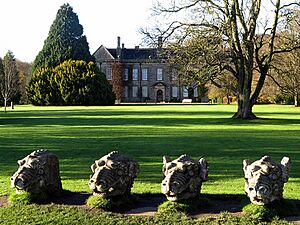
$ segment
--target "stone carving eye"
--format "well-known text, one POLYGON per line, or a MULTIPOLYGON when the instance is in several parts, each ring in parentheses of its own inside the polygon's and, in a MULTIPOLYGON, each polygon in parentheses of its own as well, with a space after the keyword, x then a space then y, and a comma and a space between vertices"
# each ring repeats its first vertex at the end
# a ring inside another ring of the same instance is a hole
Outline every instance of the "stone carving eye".
POLYGON ((105 165, 105 161, 102 160, 98 162, 97 165, 100 167, 105 165))

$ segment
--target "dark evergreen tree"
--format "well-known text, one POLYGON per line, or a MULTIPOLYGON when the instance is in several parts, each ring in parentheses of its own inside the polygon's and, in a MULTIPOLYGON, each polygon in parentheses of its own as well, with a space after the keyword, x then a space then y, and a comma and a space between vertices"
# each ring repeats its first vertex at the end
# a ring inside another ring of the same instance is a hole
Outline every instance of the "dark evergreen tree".
POLYGON ((32 73, 36 70, 41 67, 46 67, 53 68, 57 66, 66 60, 71 60, 69 59, 77 60, 92 61, 93 59, 89 51, 89 47, 86 38, 83 34, 83 28, 79 21, 77 14, 73 12, 73 8, 68 4, 63 4, 57 13, 56 18, 50 28, 48 36, 44 43, 43 49, 39 53, 36 58, 33 64, 33 68, 32 73))

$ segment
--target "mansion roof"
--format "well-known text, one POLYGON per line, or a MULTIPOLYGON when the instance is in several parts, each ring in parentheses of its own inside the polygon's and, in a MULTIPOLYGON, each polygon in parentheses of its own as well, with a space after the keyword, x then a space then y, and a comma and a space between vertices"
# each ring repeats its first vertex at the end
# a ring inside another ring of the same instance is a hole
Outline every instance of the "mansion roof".
MULTIPOLYGON (((122 50, 121 48, 121 57, 119 57, 123 60, 141 60, 156 59, 158 58, 157 49, 146 48, 130 49, 123 48, 122 50)), ((117 58, 117 49, 107 49, 111 54, 114 58, 117 58)))
POLYGON ((157 61, 163 59, 162 54, 161 54, 163 50, 162 48, 139 48, 141 47, 137 46, 134 48, 125 48, 123 43, 121 48, 120 37, 118 37, 118 39, 117 48, 107 48, 103 45, 102 45, 97 49, 93 55, 96 59, 96 61, 101 62, 114 61, 116 60, 124 62, 131 62, 152 61, 157 61))

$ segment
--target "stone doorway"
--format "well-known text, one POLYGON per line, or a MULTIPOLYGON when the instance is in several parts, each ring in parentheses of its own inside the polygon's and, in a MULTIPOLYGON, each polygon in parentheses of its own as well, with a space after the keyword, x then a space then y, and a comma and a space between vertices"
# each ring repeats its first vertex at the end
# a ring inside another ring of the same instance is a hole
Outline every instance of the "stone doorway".
POLYGON ((161 102, 164 101, 163 96, 163 91, 162 90, 158 90, 157 93, 157 100, 156 98, 157 102, 161 102))

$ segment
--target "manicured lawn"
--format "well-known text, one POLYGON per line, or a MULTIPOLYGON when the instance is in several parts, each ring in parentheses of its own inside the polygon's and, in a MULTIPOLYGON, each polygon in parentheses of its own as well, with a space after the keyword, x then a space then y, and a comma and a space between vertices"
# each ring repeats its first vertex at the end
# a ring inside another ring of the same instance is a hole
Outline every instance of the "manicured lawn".
MULTIPOLYGON (((187 154, 196 159, 203 157, 209 161, 209 181, 203 184, 202 192, 208 194, 243 194, 244 182, 242 168, 242 160, 247 158, 252 160, 256 160, 267 154, 279 161, 283 156, 289 156, 292 160, 292 168, 289 182, 285 187, 284 197, 292 199, 300 199, 300 110, 291 106, 269 105, 260 105, 255 107, 254 112, 263 119, 252 121, 246 121, 234 120, 230 118, 236 109, 236 105, 167 105, 124 105, 109 107, 47 107, 17 106, 14 111, 0 114, 0 195, 7 195, 11 192, 9 178, 17 169, 17 160, 22 158, 34 150, 44 148, 54 152, 60 157, 60 165, 63 188, 68 190, 90 192, 87 184, 91 173, 90 166, 94 161, 112 150, 116 149, 139 161, 141 170, 132 190, 135 193, 160 193, 161 172, 163 155, 169 155, 175 159, 182 154, 187 154)), ((256 223, 250 218, 233 218, 227 215, 222 215, 216 220, 195 220, 180 214, 164 215, 152 217, 130 217, 117 214, 101 213, 74 207, 50 205, 45 206, 31 205, 20 207, 0 207, 0 223, 9 224, 115 224, 222 224, 251 224, 256 223)))
POLYGON ((209 181, 204 183, 202 192, 212 194, 243 194, 243 184, 242 160, 247 158, 253 160, 268 154, 278 161, 284 156, 289 156, 292 160, 291 178, 285 189, 285 198, 300 199, 300 129, 300 109, 292 106, 270 105, 259 105, 254 108, 255 113, 263 120, 247 121, 234 120, 230 118, 236 109, 236 105, 124 105, 109 107, 47 107, 17 106, 14 111, 10 111, 5 114, 0 112, 0 149, 1 153, 0 162, 0 195, 6 195, 10 192, 9 178, 17 168, 17 160, 22 158, 34 150, 44 148, 54 152, 60 157, 60 165, 63 188, 73 191, 89 191, 87 183, 91 173, 90 166, 94 161, 112 150, 116 149, 139 161, 141 170, 132 190, 136 193, 160 193, 162 156, 166 154, 174 158, 186 153, 196 159, 203 157, 209 161, 209 181))

